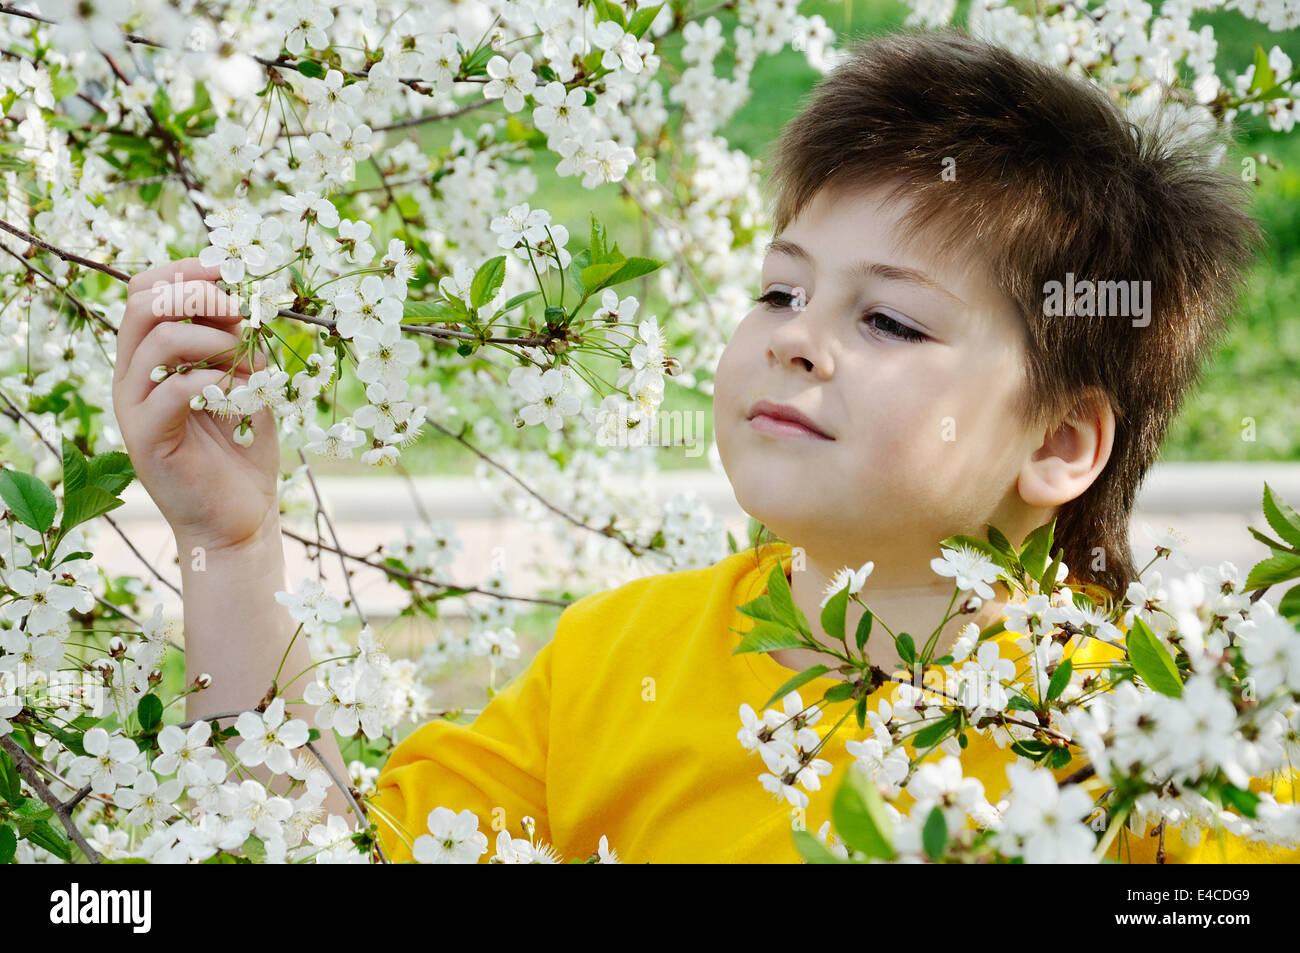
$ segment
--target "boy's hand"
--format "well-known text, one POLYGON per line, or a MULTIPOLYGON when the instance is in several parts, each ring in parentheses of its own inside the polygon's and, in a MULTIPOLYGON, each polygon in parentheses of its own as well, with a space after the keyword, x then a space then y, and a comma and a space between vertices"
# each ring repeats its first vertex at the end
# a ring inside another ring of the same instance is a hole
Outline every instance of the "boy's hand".
POLYGON ((179 545, 221 548, 252 542, 264 533, 278 529, 277 479, 280 457, 278 433, 271 411, 264 408, 251 417, 257 436, 247 449, 231 439, 237 419, 223 419, 191 408, 190 399, 211 383, 228 391, 267 364, 264 356, 257 352, 251 369, 246 351, 231 377, 230 373, 242 317, 236 299, 218 289, 219 267, 204 268, 195 257, 165 263, 131 277, 128 298, 118 335, 113 387, 114 411, 136 474, 174 531, 179 545), (170 375, 156 384, 150 374, 157 365, 172 367, 207 360, 227 351, 208 367, 170 375))

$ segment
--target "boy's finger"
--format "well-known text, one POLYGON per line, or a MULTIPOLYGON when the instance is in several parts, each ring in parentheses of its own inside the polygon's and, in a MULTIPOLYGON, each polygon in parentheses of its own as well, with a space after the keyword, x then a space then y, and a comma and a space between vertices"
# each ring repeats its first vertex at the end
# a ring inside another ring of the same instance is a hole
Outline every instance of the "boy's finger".
MULTIPOLYGON (((142 402, 156 385, 151 376, 154 368, 160 365, 171 367, 217 358, 212 366, 224 370, 231 366, 233 352, 225 354, 240 343, 238 334, 202 325, 193 325, 174 322, 163 322, 156 326, 145 338, 137 349, 123 378, 118 387, 120 400, 128 407, 142 402)), ((250 373, 266 366, 266 357, 257 351, 251 368, 246 354, 241 360, 238 371, 250 373)))
POLYGON ((239 300, 218 288, 214 282, 196 279, 178 283, 163 283, 143 289, 131 295, 124 311, 117 337, 117 352, 114 362, 114 382, 124 378, 135 351, 147 335, 159 324, 184 318, 211 322, 216 325, 232 327, 242 320, 239 300))
POLYGON ((169 283, 195 279, 204 280, 215 280, 220 277, 220 266, 203 266, 197 256, 165 262, 132 276, 128 282, 128 296, 139 290, 149 288, 160 281, 169 283))
POLYGON ((142 433, 149 434, 150 446, 174 445, 182 438, 190 415, 196 413, 190 405, 191 399, 210 384, 232 387, 247 383, 248 375, 236 373, 232 382, 227 382, 227 371, 212 369, 200 369, 181 375, 173 375, 156 386, 139 406, 136 424, 142 433))

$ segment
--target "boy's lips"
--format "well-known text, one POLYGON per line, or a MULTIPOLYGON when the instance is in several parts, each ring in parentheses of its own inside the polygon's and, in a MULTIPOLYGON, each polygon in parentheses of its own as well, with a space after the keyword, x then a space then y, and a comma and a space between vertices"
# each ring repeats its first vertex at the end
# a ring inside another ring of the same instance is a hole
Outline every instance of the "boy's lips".
POLYGON ((794 407, 761 399, 752 406, 747 416, 753 428, 761 432, 779 436, 810 436, 818 439, 835 440, 810 417, 794 407))

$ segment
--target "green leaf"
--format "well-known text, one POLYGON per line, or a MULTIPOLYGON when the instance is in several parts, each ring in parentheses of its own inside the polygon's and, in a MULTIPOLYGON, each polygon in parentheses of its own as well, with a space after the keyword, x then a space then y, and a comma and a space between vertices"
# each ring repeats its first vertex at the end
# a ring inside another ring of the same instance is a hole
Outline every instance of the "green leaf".
POLYGON ((856 707, 855 712, 858 723, 860 729, 864 729, 865 725, 867 710, 867 698, 865 695, 860 698, 856 707))
POLYGON ((1023 711, 1034 711, 1034 706, 1029 700, 1018 694, 1014 694, 1010 696, 1007 708, 1008 711, 1022 710, 1023 711))
POLYGON ((832 596, 827 602, 821 613, 821 624, 826 633, 836 639, 843 640, 845 636, 846 612, 849 595, 847 585, 832 596))
POLYGON ((591 231, 590 244, 587 253, 587 264, 608 262, 608 252, 606 230, 593 214, 591 220, 591 231))
POLYGON ((128 454, 118 451, 111 451, 97 454, 88 461, 88 483, 99 487, 109 494, 118 495, 130 484, 136 476, 128 454))
POLYGON ((1257 813, 1257 806, 1260 800, 1259 795, 1253 791, 1240 789, 1230 783, 1225 782, 1222 788, 1223 801, 1232 806, 1236 807, 1239 813, 1249 818, 1255 818, 1257 813))
POLYGON ((96 485, 90 485, 71 492, 65 495, 63 516, 60 525, 60 536, 64 535, 72 529, 125 504, 124 501, 96 485))
POLYGON ((884 808, 884 803, 875 785, 855 766, 850 765, 832 803, 832 819, 835 830, 849 848, 883 860, 893 860, 895 856, 892 825, 884 808))
POLYGON ((1039 760, 1051 750, 1052 746, 1040 740, 1034 739, 1024 739, 1013 742, 1010 746, 1010 750, 1019 755, 1035 761, 1039 760))
POLYGON ((1044 571, 1042 576, 1038 579, 1040 591, 1045 593, 1050 591, 1055 582, 1062 559, 1063 550, 1058 548, 1050 563, 1044 571))
POLYGON ((160 724, 163 711, 163 706, 159 698, 151 693, 143 696, 137 706, 137 715, 143 732, 149 732, 160 724))
POLYGON ((1274 496, 1269 486, 1265 482, 1263 498, 1263 510, 1268 523, 1281 538, 1295 547, 1300 547, 1300 515, 1284 501, 1274 496))
POLYGON ((1071 755, 1068 749, 1059 747, 1053 746, 1045 761, 1046 767, 1053 770, 1065 767, 1071 762, 1071 755))
POLYGON ((1261 45, 1257 45, 1255 50, 1254 71, 1250 85, 1247 90, 1247 94, 1268 91, 1276 85, 1276 77, 1269 63, 1267 54, 1261 45))
POLYGON ((74 444, 65 437, 62 442, 63 487, 64 495, 87 485, 88 481, 88 471, 86 458, 74 444))
POLYGON ((941 809, 937 805, 929 812, 922 831, 922 842, 925 853, 933 861, 939 861, 948 840, 948 834, 946 820, 941 809))
POLYGON ((0 496, 8 507, 23 524, 43 534, 52 526, 57 506, 54 494, 46 484, 32 475, 5 468, 0 473, 0 496))
POLYGON ((639 39, 644 35, 656 17, 663 4, 661 3, 652 7, 639 7, 629 22, 626 32, 633 34, 639 39))
POLYGON ((1015 549, 1008 538, 999 530, 991 524, 987 524, 987 534, 990 545, 998 552, 1012 560, 1016 555, 1015 549))
POLYGON ((528 300, 540 294, 540 290, 531 290, 516 295, 509 299, 492 317, 498 317, 511 311, 528 300))
POLYGON ((409 320, 426 320, 430 319, 454 321, 468 319, 468 313, 462 304, 459 310, 463 313, 457 315, 456 302, 442 299, 428 299, 412 300, 408 299, 403 306, 403 318, 409 320))
POLYGON ((471 303, 473 307, 478 308, 483 306, 497 294, 504 280, 506 255, 499 255, 482 264, 476 272, 471 285, 471 303))
POLYGON ((1243 589, 1250 590, 1260 589, 1287 581, 1300 575, 1300 555, 1284 554, 1267 558, 1256 564, 1249 573, 1243 589))
POLYGON ((4 825, 0 827, 0 865, 6 865, 10 863, 15 855, 17 843, 17 837, 13 829, 9 825, 4 825))
POLYGON ((13 803, 20 799, 20 776, 15 765, 7 751, 0 749, 0 795, 6 802, 13 803))
POLYGON ((53 99, 57 102, 75 93, 78 88, 77 78, 71 70, 61 71, 57 75, 52 77, 51 88, 53 99))
POLYGON ((896 649, 901 660, 905 662, 910 666, 916 661, 916 654, 914 642, 909 633, 903 632, 898 635, 895 640, 896 649))
POLYGON ((811 633, 806 618, 800 609, 795 605, 783 565, 777 561, 769 576, 767 594, 778 621, 784 624, 789 628, 794 629, 811 639, 811 633))
POLYGON ((1294 623, 1300 626, 1300 586, 1295 586, 1288 591, 1279 602, 1278 609, 1279 614, 1287 618, 1294 623))
POLYGON ((303 59, 296 64, 297 69, 302 75, 313 78, 322 78, 327 75, 327 68, 322 64, 313 60, 303 59))
POLYGON ((1055 670, 1050 680, 1046 700, 1050 701, 1059 697, 1069 682, 1072 671, 1072 658, 1063 661, 1055 670))
POLYGON ((739 612, 750 617, 761 620, 777 622, 781 620, 773 605, 769 596, 765 594, 737 608, 739 612))
POLYGON ((581 271, 590 264, 591 255, 589 250, 584 250, 572 256, 570 265, 567 272, 575 287, 577 294, 586 295, 586 289, 581 279, 581 271))
POLYGON ((621 27, 626 27, 623 10, 618 4, 607 0, 593 0, 594 8, 597 12, 596 22, 598 23, 604 20, 609 20, 615 22, 621 27))
POLYGON ((72 857, 71 846, 65 837, 57 831, 46 821, 38 821, 26 838, 32 843, 41 847, 59 857, 66 862, 70 862, 72 857))
POLYGON ((663 262, 653 259, 641 257, 632 257, 623 261, 589 265, 581 271, 580 278, 585 288, 593 292, 639 278, 662 267, 663 262))
POLYGON ((977 640, 977 644, 995 636, 1005 631, 1005 619, 992 624, 981 631, 977 640))
POLYGON ((14 807, 15 814, 33 821, 45 820, 53 817, 54 812, 50 807, 37 799, 29 798, 22 798, 14 807))
POLYGON ((1055 518, 1048 523, 1033 530, 1026 539, 1018 560, 1033 579, 1041 579, 1046 569, 1053 541, 1055 518))
POLYGON ((1255 538, 1267 546, 1277 555, 1290 554, 1291 550, 1286 544, 1262 533, 1254 528, 1248 526, 1247 529, 1255 538))
POLYGON ((841 864, 846 862, 837 857, 818 839, 808 831, 797 829, 793 831, 795 847, 803 858, 809 863, 822 864, 841 864))
POLYGON ((733 651, 733 655, 759 651, 768 652, 783 649, 804 647, 804 641, 786 628, 773 623, 760 621, 751 630, 746 633, 741 643, 733 651))
POLYGON ((941 720, 917 732, 911 739, 914 749, 919 752, 932 747, 943 739, 959 723, 960 713, 953 711, 944 716, 941 720))
POLYGON ((49 722, 38 720, 41 731, 54 737, 80 757, 86 755, 80 736, 85 733, 77 734, 67 731, 49 722))
POLYGON ((791 692, 796 690, 808 682, 824 674, 829 671, 828 666, 819 664, 803 671, 791 678, 784 684, 764 703, 763 708, 768 708, 791 692))
POLYGON ((1126 639, 1129 658, 1136 673, 1154 690, 1171 697, 1182 697, 1182 683, 1174 660, 1141 618, 1134 615, 1132 627, 1126 639))
POLYGON ((825 694, 825 698, 828 703, 837 703, 851 697, 856 689, 856 685, 850 682, 844 682, 831 687, 825 694))
POLYGON ((515 116, 509 116, 506 120, 506 141, 523 143, 533 146, 539 146, 544 145, 547 136, 533 126, 525 123, 515 116))
POLYGON ((864 647, 867 643, 872 629, 874 616, 868 608, 859 620, 857 627, 855 639, 856 645, 859 652, 863 651, 864 647))

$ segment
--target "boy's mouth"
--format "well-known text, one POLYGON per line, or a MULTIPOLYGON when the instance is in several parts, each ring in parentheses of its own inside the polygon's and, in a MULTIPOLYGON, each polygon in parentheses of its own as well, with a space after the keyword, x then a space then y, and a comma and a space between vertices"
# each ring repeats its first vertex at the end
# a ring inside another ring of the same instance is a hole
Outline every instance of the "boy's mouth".
POLYGON ((811 437, 816 439, 835 440, 807 415, 789 405, 780 404, 765 400, 760 400, 751 407, 747 417, 753 428, 757 431, 775 436, 811 437))

